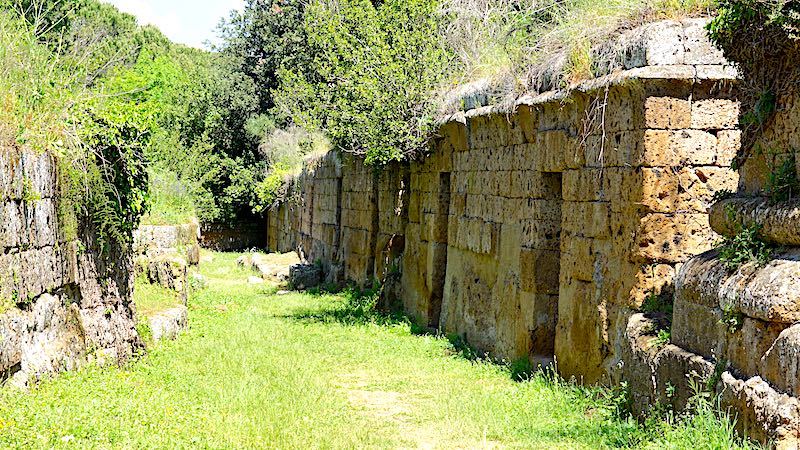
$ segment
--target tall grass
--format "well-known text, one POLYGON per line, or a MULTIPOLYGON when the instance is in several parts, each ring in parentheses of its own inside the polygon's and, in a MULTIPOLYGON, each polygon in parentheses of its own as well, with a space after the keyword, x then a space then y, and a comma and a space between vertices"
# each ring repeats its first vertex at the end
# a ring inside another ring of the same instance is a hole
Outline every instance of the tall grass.
POLYGON ((172 171, 155 167, 151 167, 148 171, 150 175, 150 210, 142 219, 142 223, 152 225, 183 224, 197 217, 197 209, 195 203, 195 198, 188 184, 182 180, 172 171))
POLYGON ((0 10, 0 142, 5 145, 27 145, 39 149, 63 147, 69 136, 68 110, 78 97, 77 87, 78 75, 65 70, 58 58, 45 46, 40 44, 31 30, 20 21, 13 18, 6 12, 0 10))
POLYGON ((570 83, 595 76, 597 67, 605 67, 615 55, 612 47, 609 52, 593 52, 599 45, 607 42, 624 31, 654 20, 708 15, 715 8, 716 0, 443 0, 442 11, 449 19, 450 23, 442 37, 442 42, 456 54, 454 73, 463 74, 450 81, 456 85, 487 78, 490 80, 488 92, 500 97, 518 95, 527 91, 539 91, 566 86, 570 83))

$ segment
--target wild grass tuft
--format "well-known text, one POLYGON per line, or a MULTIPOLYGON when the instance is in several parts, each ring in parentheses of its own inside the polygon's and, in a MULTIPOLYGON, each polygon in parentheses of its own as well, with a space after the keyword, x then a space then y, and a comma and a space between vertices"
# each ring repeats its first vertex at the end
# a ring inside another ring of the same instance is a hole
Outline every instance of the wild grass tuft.
MULTIPOLYGON (((463 73, 462 77, 451 80, 454 86, 485 78, 491 80, 485 93, 501 98, 514 98, 529 91, 541 91, 563 87, 570 83, 594 77, 613 64, 619 49, 609 43, 623 32, 652 21, 709 15, 716 7, 715 0, 514 0, 443 0, 442 12, 450 19, 442 40, 456 55, 458 70, 454 67, 454 73, 463 73)), ((455 105, 445 105, 445 109, 452 109, 455 105)))

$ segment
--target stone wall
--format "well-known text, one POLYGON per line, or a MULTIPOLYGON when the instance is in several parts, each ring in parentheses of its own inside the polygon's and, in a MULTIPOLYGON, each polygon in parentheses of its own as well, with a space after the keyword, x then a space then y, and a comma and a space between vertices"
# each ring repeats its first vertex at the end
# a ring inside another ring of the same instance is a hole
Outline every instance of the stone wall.
MULTIPOLYGON (((768 260, 733 265, 723 259, 718 251, 710 251, 689 260, 677 274, 671 349, 642 360, 653 368, 653 360, 673 361, 678 351, 693 355, 697 373, 716 371, 718 380, 716 384, 723 405, 740 417, 736 426, 751 436, 764 440, 771 439, 781 448, 798 448, 800 444, 800 387, 798 383, 798 367, 800 359, 800 260, 800 203, 794 193, 789 200, 769 198, 771 179, 781 171, 796 179, 798 143, 797 129, 800 124, 800 97, 797 92, 785 92, 777 98, 775 117, 758 130, 757 148, 741 164, 739 185, 733 197, 717 201, 710 209, 710 226, 719 234, 731 238, 745 230, 756 230, 757 239, 772 245, 768 260)), ((659 377, 662 383, 685 385, 686 375, 675 369, 677 364, 661 364, 669 369, 659 377)), ((664 400, 663 387, 649 392, 645 401, 664 400)))
POLYGON ((201 238, 200 245, 205 248, 217 251, 241 251, 258 248, 264 248, 267 244, 267 237, 263 231, 265 223, 259 220, 238 220, 233 223, 203 223, 201 229, 201 238))
MULTIPOLYGON (((381 279, 395 304, 424 325, 465 338, 469 344, 498 358, 546 363, 555 360, 559 373, 586 383, 630 383, 635 410, 643 411, 660 402, 683 407, 695 387, 710 381, 738 417, 738 427, 761 439, 793 435, 799 410, 790 377, 797 372, 791 314, 797 291, 788 270, 797 259, 788 252, 774 272, 789 281, 748 287, 752 272, 729 277, 710 253, 686 263, 691 257, 710 250, 719 237, 709 224, 708 210, 717 191, 736 191, 740 177, 730 169, 741 142, 735 75, 705 39, 701 20, 658 23, 620 38, 631 46, 621 52, 620 71, 562 90, 520 99, 512 109, 481 107, 444 118, 426 159, 376 170, 368 169, 356 158, 333 153, 312 162, 297 182, 292 200, 274 209, 269 216, 270 247, 283 252, 293 247, 307 260, 323 262, 330 281, 366 283, 381 279), (781 305, 766 309, 752 296, 770 297, 781 288, 781 305), (656 331, 672 327, 673 343, 656 345, 656 331), (730 314, 740 321, 729 329, 730 314), (774 399, 767 405, 758 397, 774 399)), ((763 185, 765 172, 744 169, 741 186, 763 185)), ((779 223, 771 228, 785 235, 779 223)))
POLYGON ((5 147, 0 149, 0 247, 0 349, 0 370, 17 385, 24 386, 46 373, 75 368, 92 359, 108 361, 127 359, 141 344, 135 326, 134 309, 131 302, 132 268, 131 256, 114 247, 103 253, 94 239, 91 230, 76 221, 72 206, 63 204, 60 194, 56 159, 50 154, 5 147))

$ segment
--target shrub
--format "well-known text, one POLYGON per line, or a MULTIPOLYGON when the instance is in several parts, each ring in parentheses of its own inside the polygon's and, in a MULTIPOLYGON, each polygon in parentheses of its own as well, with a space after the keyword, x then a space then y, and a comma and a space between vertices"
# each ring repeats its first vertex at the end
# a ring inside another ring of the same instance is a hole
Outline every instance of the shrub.
POLYGON ((755 262, 760 265, 766 264, 771 257, 773 251, 773 247, 761 239, 760 234, 761 227, 756 224, 746 227, 739 227, 738 232, 734 237, 725 237, 722 243, 719 247, 719 259, 729 271, 734 271, 743 265, 751 262, 755 262))
POLYGON ((162 225, 186 223, 193 218, 198 217, 194 197, 188 184, 179 178, 177 174, 167 169, 151 167, 148 171, 151 182, 150 201, 150 207, 148 213, 141 219, 144 223, 155 225, 162 225))
POLYGON ((422 155, 432 130, 436 108, 435 91, 443 79, 450 55, 440 45, 438 35, 443 23, 435 2, 427 0, 389 0, 377 3, 366 0, 342 0, 338 2, 326 2, 317 0, 306 6, 303 27, 308 39, 308 51, 315 56, 306 66, 285 68, 279 72, 281 84, 276 94, 276 102, 298 124, 308 129, 320 129, 328 135, 335 146, 345 151, 364 156, 367 164, 381 164, 422 155))

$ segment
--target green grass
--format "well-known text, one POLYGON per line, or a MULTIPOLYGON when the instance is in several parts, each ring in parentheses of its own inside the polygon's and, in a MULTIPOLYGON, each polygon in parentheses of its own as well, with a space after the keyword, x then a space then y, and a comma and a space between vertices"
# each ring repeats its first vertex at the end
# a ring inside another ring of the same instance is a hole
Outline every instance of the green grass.
POLYGON ((491 446, 529 448, 731 448, 731 432, 709 409, 696 416, 673 419, 671 423, 654 420, 646 428, 616 414, 622 397, 601 390, 581 388, 540 375, 526 382, 513 382, 510 368, 467 358, 446 339, 413 333, 414 328, 402 318, 377 316, 370 309, 371 300, 354 294, 348 296, 292 294, 278 296, 274 286, 246 284, 250 272, 236 267, 234 254, 216 254, 213 262, 200 267, 210 284, 190 300, 190 329, 174 342, 166 342, 141 359, 123 368, 88 368, 46 381, 29 394, 0 388, 0 447, 23 448, 413 448, 429 444, 435 448, 482 448, 491 446))
POLYGON ((170 289, 165 288, 157 284, 151 284, 147 279, 142 276, 135 278, 133 299, 139 314, 148 315, 160 311, 171 308, 181 303, 176 292, 170 289))

